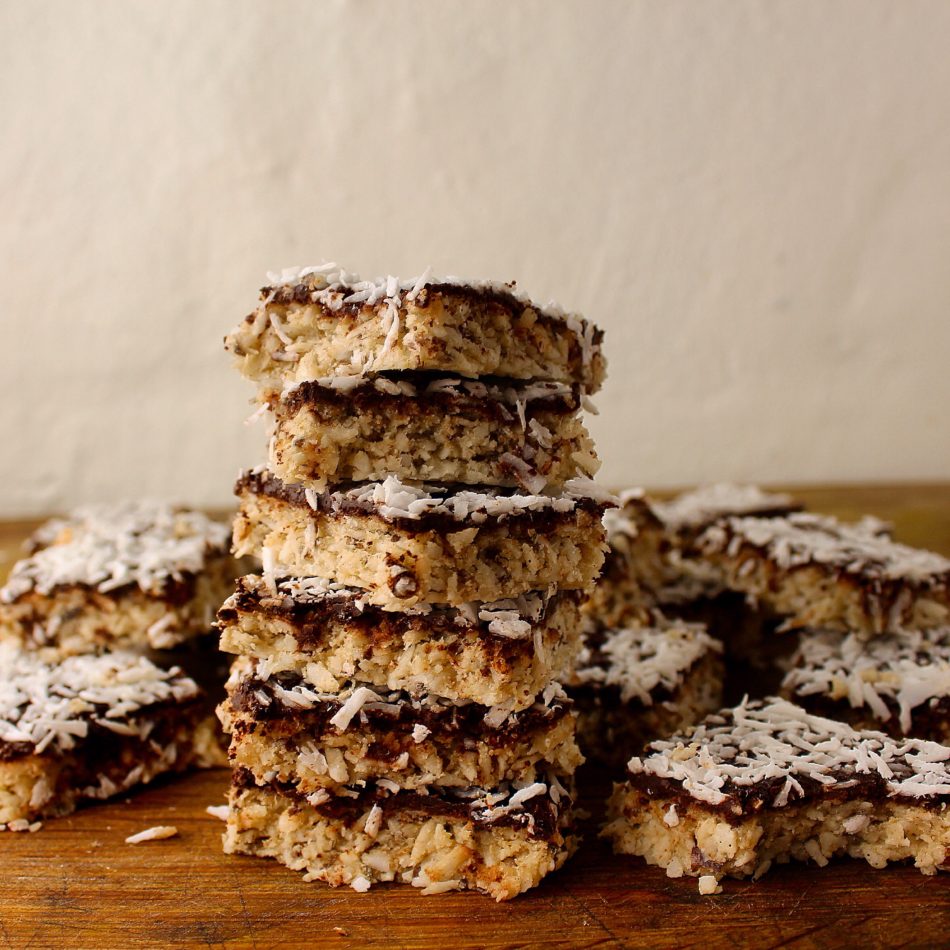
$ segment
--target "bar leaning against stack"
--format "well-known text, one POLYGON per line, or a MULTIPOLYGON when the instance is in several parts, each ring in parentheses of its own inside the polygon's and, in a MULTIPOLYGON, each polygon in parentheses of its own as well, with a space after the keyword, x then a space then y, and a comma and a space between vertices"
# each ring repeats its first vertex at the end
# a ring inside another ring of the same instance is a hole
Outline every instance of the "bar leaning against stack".
POLYGON ((231 738, 233 776, 225 851, 272 857, 313 879, 366 891, 376 881, 408 882, 428 893, 473 887, 503 901, 531 887, 564 862, 575 846, 572 776, 579 762, 574 710, 554 676, 571 668, 579 646, 580 603, 601 569, 605 550, 602 515, 613 501, 589 480, 599 465, 578 411, 605 375, 600 331, 579 317, 533 304, 510 285, 421 278, 366 281, 328 265, 274 275, 257 308, 225 341, 243 374, 258 384, 258 403, 273 418, 268 464, 239 478, 235 552, 261 555, 264 573, 243 578, 218 615, 222 649, 237 655, 220 717, 231 738))

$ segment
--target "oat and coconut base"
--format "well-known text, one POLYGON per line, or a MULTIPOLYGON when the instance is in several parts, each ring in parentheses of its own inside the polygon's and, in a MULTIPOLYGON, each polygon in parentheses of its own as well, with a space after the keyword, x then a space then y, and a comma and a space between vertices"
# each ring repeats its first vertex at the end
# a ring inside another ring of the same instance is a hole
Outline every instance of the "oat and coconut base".
POLYGON ((494 603, 469 603, 458 607, 424 604, 395 613, 367 603, 363 590, 318 577, 284 578, 250 575, 238 580, 236 592, 219 609, 220 648, 226 652, 257 658, 267 674, 294 673, 324 691, 342 690, 350 680, 358 680, 376 689, 404 691, 412 695, 431 694, 456 702, 471 702, 492 706, 507 702, 514 711, 527 708, 559 672, 570 670, 580 645, 579 609, 583 594, 573 591, 532 592, 494 603))
POLYGON ((14 639, 28 646, 54 646, 64 653, 89 652, 104 648, 167 649, 208 633, 218 604, 227 596, 239 568, 229 553, 230 529, 200 513, 148 501, 82 507, 65 519, 55 519, 42 526, 30 539, 31 554, 15 564, 0 594, 0 637, 14 639))
POLYGON ((584 755, 616 768, 622 767, 632 749, 639 748, 648 741, 682 731, 721 707, 723 675, 722 644, 709 635, 703 625, 670 620, 655 612, 650 626, 636 626, 620 629, 598 629, 587 634, 574 673, 565 683, 579 713, 578 736, 584 755))
POLYGON ((503 902, 539 884, 543 877, 559 868, 577 847, 572 831, 572 794, 554 777, 519 788, 507 784, 494 788, 448 789, 426 793, 400 790, 384 780, 346 796, 332 798, 322 792, 304 796, 292 786, 275 783, 259 786, 248 772, 238 769, 234 775, 224 842, 225 852, 271 857, 291 869, 304 872, 305 880, 319 880, 335 886, 348 885, 362 893, 378 882, 401 882, 421 889, 423 895, 463 889, 477 889, 503 902))
POLYGON ((268 472, 250 471, 235 486, 240 506, 234 525, 234 552, 240 556, 260 552, 266 570, 290 576, 318 575, 366 590, 366 601, 397 611, 427 603, 461 605, 474 601, 497 601, 554 585, 566 589, 590 589, 602 566, 605 548, 602 515, 613 504, 612 497, 588 479, 570 480, 558 496, 527 494, 501 489, 473 490, 404 484, 396 478, 323 493, 284 483, 268 472))
POLYGON ((481 381, 441 375, 411 373, 385 376, 340 376, 300 384, 271 403, 274 420, 268 467, 283 481, 303 484, 318 490, 343 482, 380 480, 392 475, 403 480, 519 487, 531 492, 555 489, 574 477, 594 475, 599 467, 591 439, 579 417, 582 395, 580 387, 554 382, 481 381))
POLYGON ((721 574, 724 586, 740 591, 786 619, 787 627, 827 627, 856 633, 864 637, 905 629, 924 629, 944 625, 950 620, 950 559, 892 541, 877 518, 849 524, 827 516, 805 513, 795 513, 783 518, 732 517, 716 523, 702 533, 695 544, 710 566, 721 574))
POLYGON ((601 346, 603 332, 587 321, 552 304, 543 307, 529 300, 511 284, 432 277, 428 272, 414 278, 384 277, 365 281, 332 263, 315 267, 295 268, 267 276, 270 284, 261 290, 261 304, 224 341, 242 375, 258 383, 265 397, 295 384, 332 377, 398 370, 440 371, 472 378, 495 376, 519 380, 542 380, 578 385, 591 393, 600 388, 606 371, 601 346))
POLYGON ((221 762, 214 728, 207 716, 198 685, 175 668, 164 670, 137 654, 118 652, 97 656, 79 655, 48 663, 38 651, 24 651, 15 643, 0 644, 0 826, 34 821, 41 817, 66 814, 82 802, 109 798, 162 774, 221 762))
POLYGON ((823 866, 838 854, 861 858, 878 869, 893 861, 912 860, 925 875, 950 867, 950 747, 916 739, 896 740, 880 732, 856 731, 846 724, 812 715, 784 699, 750 701, 710 717, 693 730, 666 740, 654 741, 629 762, 626 782, 616 785, 609 804, 610 820, 604 831, 619 853, 637 855, 664 869, 669 877, 698 876, 702 893, 714 893, 722 877, 760 877, 773 864, 802 859, 823 866))
POLYGON ((868 640, 834 631, 803 631, 782 686, 783 694, 812 712, 848 722, 857 728, 879 729, 897 737, 909 736, 950 744, 950 626, 923 631, 908 631, 881 635, 868 640))

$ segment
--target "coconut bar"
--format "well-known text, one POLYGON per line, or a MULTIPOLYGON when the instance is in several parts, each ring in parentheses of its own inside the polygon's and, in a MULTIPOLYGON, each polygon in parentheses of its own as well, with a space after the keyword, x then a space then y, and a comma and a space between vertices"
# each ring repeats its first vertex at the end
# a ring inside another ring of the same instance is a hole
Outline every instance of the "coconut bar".
POLYGON ((950 626, 923 631, 908 631, 881 635, 869 640, 833 631, 804 631, 782 686, 783 694, 812 712, 845 721, 857 728, 879 729, 897 737, 910 736, 950 744, 950 626))
POLYGON ((239 509, 234 526, 234 550, 239 556, 261 551, 266 570, 289 576, 321 575, 366 590, 366 601, 397 611, 426 602, 459 605, 472 601, 495 601, 555 585, 568 589, 589 589, 600 570, 604 554, 603 511, 612 505, 610 498, 587 479, 569 480, 561 496, 529 495, 498 489, 475 491, 404 484, 394 477, 349 489, 322 493, 285 483, 268 472, 251 471, 237 482, 239 509))
POLYGON ((249 769, 262 782, 273 778, 292 783, 306 793, 322 788, 338 794, 340 787, 387 778, 400 787, 415 789, 432 786, 494 786, 506 780, 530 785, 543 770, 564 776, 572 773, 582 759, 575 743, 572 704, 557 685, 552 683, 530 708, 514 713, 509 705, 454 704, 435 696, 412 697, 400 692, 377 691, 357 682, 341 692, 325 693, 295 675, 279 674, 267 679, 259 665, 245 658, 236 661, 228 686, 228 698, 218 711, 225 730, 231 735, 230 756, 233 764, 249 769))
POLYGON ((498 376, 524 380, 540 379, 580 385, 589 393, 599 389, 606 371, 601 346, 603 332, 587 321, 552 304, 541 308, 509 284, 432 278, 428 273, 408 280, 390 277, 364 281, 332 264, 267 275, 271 285, 262 288, 260 305, 224 341, 242 375, 258 383, 263 393, 278 392, 294 384, 328 377, 397 370, 443 371, 469 377, 498 376))
POLYGON ((801 505, 788 494, 767 492, 757 486, 717 483, 681 493, 668 500, 651 500, 651 507, 662 526, 665 567, 663 584, 658 594, 658 601, 665 605, 683 604, 718 596, 724 589, 720 572, 709 565, 695 549, 694 542, 711 525, 730 517, 780 517, 801 510, 801 505))
POLYGON ((722 645, 708 634, 702 625, 671 621, 655 613, 652 625, 609 630, 599 629, 587 635, 573 676, 568 679, 568 691, 579 711, 578 733, 585 756, 616 767, 623 766, 632 748, 640 748, 651 739, 668 736, 700 721, 722 705, 723 666, 720 657, 722 645))
POLYGON ((548 874, 560 867, 577 846, 572 830, 572 798, 555 777, 518 789, 508 784, 495 789, 433 789, 429 794, 397 789, 384 781, 354 792, 351 796, 304 795, 292 786, 275 783, 259 787, 247 770, 237 769, 234 774, 224 844, 225 852, 269 857, 294 870, 305 872, 305 878, 366 892, 374 883, 393 881, 411 884, 427 894, 474 888, 502 902, 537 885, 548 874))
POLYGON ((345 376, 302 383, 271 403, 274 420, 268 467, 282 480, 322 490, 329 484, 382 479, 389 475, 408 480, 522 487, 535 493, 547 486, 559 486, 573 477, 594 475, 599 466, 592 442, 578 414, 581 402, 580 386, 553 382, 476 381, 438 375, 412 373, 393 376, 345 376))
POLYGON ((66 657, 59 662, 48 662, 41 651, 24 651, 10 641, 0 647, 0 826, 71 812, 81 802, 109 798, 165 773, 221 763, 213 719, 208 719, 199 687, 177 669, 164 670, 140 655, 124 652, 66 657))
POLYGON ((826 516, 796 512, 785 518, 734 517, 712 525, 698 538, 697 547, 712 566, 721 572, 725 586, 740 591, 786 619, 786 628, 825 627, 855 632, 864 637, 901 629, 924 629, 946 624, 950 618, 950 561, 938 554, 905 546, 892 540, 876 518, 848 524, 826 516))
POLYGON ((740 485, 728 483, 717 483, 681 493, 668 500, 656 500, 651 503, 653 511, 659 519, 668 535, 677 538, 682 542, 688 542, 714 523, 726 517, 773 517, 784 516, 801 510, 801 505, 788 494, 767 492, 754 485, 740 485))
POLYGON ((667 740, 654 741, 629 762, 626 782, 616 785, 608 807, 611 820, 604 831, 618 852, 644 857, 648 863, 665 868, 668 876, 698 875, 701 893, 714 893, 722 877, 760 877, 774 863, 809 859, 822 867, 837 854, 863 858, 875 868, 911 858, 925 875, 950 867, 950 747, 916 739, 896 740, 880 732, 854 730, 847 724, 815 716, 787 701, 775 698, 745 703, 710 717, 694 730, 667 740))
POLYGON ((619 494, 619 508, 606 510, 604 518, 608 548, 602 572, 583 611, 595 624, 610 628, 620 627, 633 623, 648 624, 657 600, 656 592, 664 583, 665 569, 662 525, 641 489, 628 489, 619 494))
POLYGON ((228 552, 230 530, 200 513, 147 502, 82 507, 66 518, 51 520, 34 534, 28 543, 33 553, 15 564, 0 594, 0 637, 12 638, 31 646, 55 646, 64 654, 94 651, 103 648, 167 649, 208 633, 218 604, 227 596, 239 568, 228 552))
POLYGON ((387 611, 366 602, 363 591, 321 578, 288 578, 276 580, 250 574, 237 582, 237 589, 218 612, 221 650, 261 659, 272 673, 294 672, 326 691, 340 690, 353 678, 373 687, 416 694, 431 693, 456 702, 474 702, 490 706, 509 701, 514 711, 529 707, 555 674, 570 667, 579 646, 579 604, 583 595, 578 591, 533 592, 503 601, 453 607, 421 604, 402 612, 387 611))

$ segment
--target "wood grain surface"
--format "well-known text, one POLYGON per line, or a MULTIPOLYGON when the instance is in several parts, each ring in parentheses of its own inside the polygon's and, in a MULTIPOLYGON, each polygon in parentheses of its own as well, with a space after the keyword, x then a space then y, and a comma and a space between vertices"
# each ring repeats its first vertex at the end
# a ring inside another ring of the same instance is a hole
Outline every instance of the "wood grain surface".
MULTIPOLYGON (((505 905, 471 892, 424 897, 409 887, 378 886, 365 894, 306 883, 297 874, 265 860, 224 856, 220 849, 221 824, 204 809, 223 802, 228 775, 222 769, 155 784, 135 795, 48 822, 37 834, 0 833, 0 947, 179 947, 500 948, 528 947, 813 948, 950 948, 950 874, 927 878, 908 866, 876 871, 860 861, 841 860, 824 869, 795 864, 773 870, 757 883, 726 881, 721 896, 699 897, 694 879, 671 880, 634 858, 616 857, 595 837, 609 777, 587 769, 579 777, 590 814, 581 851, 563 870, 547 879, 539 888, 505 905), (132 846, 124 843, 126 836, 157 824, 177 826, 179 837, 132 846)), ((950 484, 813 489, 796 492, 813 508, 850 517, 867 511, 893 521, 900 539, 950 554, 950 484)), ((0 525, 0 547, 11 560, 30 523, 0 525)))

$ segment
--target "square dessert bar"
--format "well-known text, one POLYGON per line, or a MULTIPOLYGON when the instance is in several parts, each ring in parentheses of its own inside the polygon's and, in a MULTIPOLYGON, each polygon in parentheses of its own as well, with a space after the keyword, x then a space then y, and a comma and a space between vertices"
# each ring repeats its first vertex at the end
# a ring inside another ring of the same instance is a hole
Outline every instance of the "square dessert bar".
POLYGON ((647 741, 683 730, 722 706, 723 667, 720 642, 710 637, 702 625, 668 620, 657 613, 652 616, 652 626, 634 626, 622 629, 598 629, 587 634, 573 675, 567 679, 567 688, 579 711, 578 734, 585 755, 615 767, 623 766, 631 749, 642 747, 647 741))
POLYGON ((801 504, 788 494, 767 492, 755 485, 741 485, 729 483, 716 483, 683 492, 668 500, 651 500, 652 510, 663 525, 663 529, 672 542, 687 543, 694 539, 709 526, 727 517, 775 517, 784 516, 801 510, 801 504))
POLYGON ((601 349, 602 331, 587 321, 552 304, 542 308, 517 291, 514 284, 433 279, 428 273, 409 280, 388 277, 364 281, 332 264, 271 274, 271 285, 261 290, 261 304, 224 341, 243 375, 259 384, 264 392, 280 391, 288 385, 329 377, 395 370, 434 370, 470 377, 497 376, 526 380, 538 379, 581 385, 588 392, 595 392, 604 380, 605 362, 601 349))
POLYGON ((722 574, 724 584, 749 596, 786 619, 786 627, 825 627, 852 631, 864 637, 901 629, 923 629, 946 624, 950 618, 950 560, 931 552, 915 549, 893 541, 876 518, 850 524, 829 517, 804 513, 795 513, 783 518, 732 517, 716 523, 702 533, 695 544, 709 564, 722 574))
POLYGON ((297 673, 325 691, 342 690, 352 678, 376 688, 404 691, 414 695, 431 693, 456 702, 474 702, 490 706, 506 702, 515 710, 527 708, 558 673, 570 668, 579 645, 579 607, 583 594, 578 591, 531 592, 508 600, 455 607, 423 604, 396 613, 368 603, 362 590, 317 577, 275 579, 251 574, 238 580, 236 591, 218 612, 221 650, 263 660, 271 673, 297 673))
POLYGON ((880 732, 854 730, 847 724, 818 717, 783 699, 747 702, 712 716, 693 730, 666 740, 654 741, 629 762, 626 781, 616 785, 609 806, 610 822, 603 831, 619 853, 643 856, 647 862, 665 868, 668 876, 698 875, 701 893, 714 893, 721 877, 760 877, 775 863, 808 859, 823 867, 835 855, 859 856, 878 869, 890 862, 911 859, 925 875, 950 866, 950 747, 917 739, 895 740, 880 732))
POLYGON ((49 521, 30 538, 32 554, 16 563, 0 593, 0 636, 34 646, 56 646, 63 654, 95 651, 102 648, 168 649, 208 633, 218 604, 229 594, 234 577, 242 572, 229 553, 230 529, 197 512, 154 503, 128 503, 82 507, 66 518, 49 521))
POLYGON ((619 507, 606 510, 604 519, 608 548, 603 568, 583 612, 597 625, 612 628, 633 624, 649 624, 652 611, 657 602, 657 591, 663 586, 666 571, 662 524, 654 513, 652 505, 641 489, 627 489, 619 494, 619 507))
POLYGON ((75 656, 49 661, 42 651, 24 651, 14 642, 0 644, 0 825, 69 813, 82 801, 105 799, 165 773, 221 762, 213 719, 209 717, 198 686, 178 669, 162 669, 140 655, 125 652, 75 656))
POLYGON ((857 728, 879 729, 897 737, 908 736, 950 744, 950 626, 922 631, 907 631, 880 635, 870 640, 835 631, 803 631, 782 686, 782 693, 811 712, 845 721, 857 728))
POLYGON ((473 888, 505 901, 540 883, 546 875, 562 866, 574 849, 572 794, 554 777, 518 789, 508 783, 497 788, 433 789, 429 792, 400 790, 384 780, 344 796, 330 797, 323 793, 305 795, 292 786, 273 782, 260 787, 245 769, 234 771, 224 843, 225 852, 271 857, 291 869, 305 872, 305 879, 366 891, 376 882, 396 881, 411 884, 426 894, 473 888))
POLYGON ((275 419, 268 466, 281 480, 323 490, 329 484, 383 479, 390 475, 405 480, 522 487, 535 493, 547 486, 558 487, 573 477, 594 475, 599 466, 591 440, 579 416, 581 388, 562 383, 471 380, 437 374, 404 373, 390 376, 344 376, 302 383, 269 404, 275 419))
POLYGON ((366 601, 397 611, 423 603, 462 605, 471 601, 495 601, 555 585, 568 589, 589 589, 600 571, 604 555, 603 512, 613 504, 610 497, 587 479, 570 480, 561 496, 530 495, 497 489, 471 490, 407 485, 392 477, 345 490, 321 493, 286 483, 267 472, 255 471, 243 475, 236 487, 240 507, 234 525, 234 551, 240 555, 263 552, 265 570, 293 576, 320 575, 366 590, 366 601))
POLYGON ((439 786, 494 786, 506 781, 531 785, 542 771, 566 777, 583 761, 575 743, 572 705, 557 684, 550 684, 531 707, 514 712, 509 705, 456 704, 432 695, 413 697, 401 692, 378 691, 357 682, 340 692, 324 693, 294 674, 277 674, 267 679, 259 663, 243 658, 236 661, 228 686, 228 698, 218 711, 226 732, 231 735, 230 756, 233 764, 249 769, 261 784, 272 779, 291 783, 306 793, 322 789, 337 795, 347 786, 385 779, 402 788, 418 789, 439 786))

